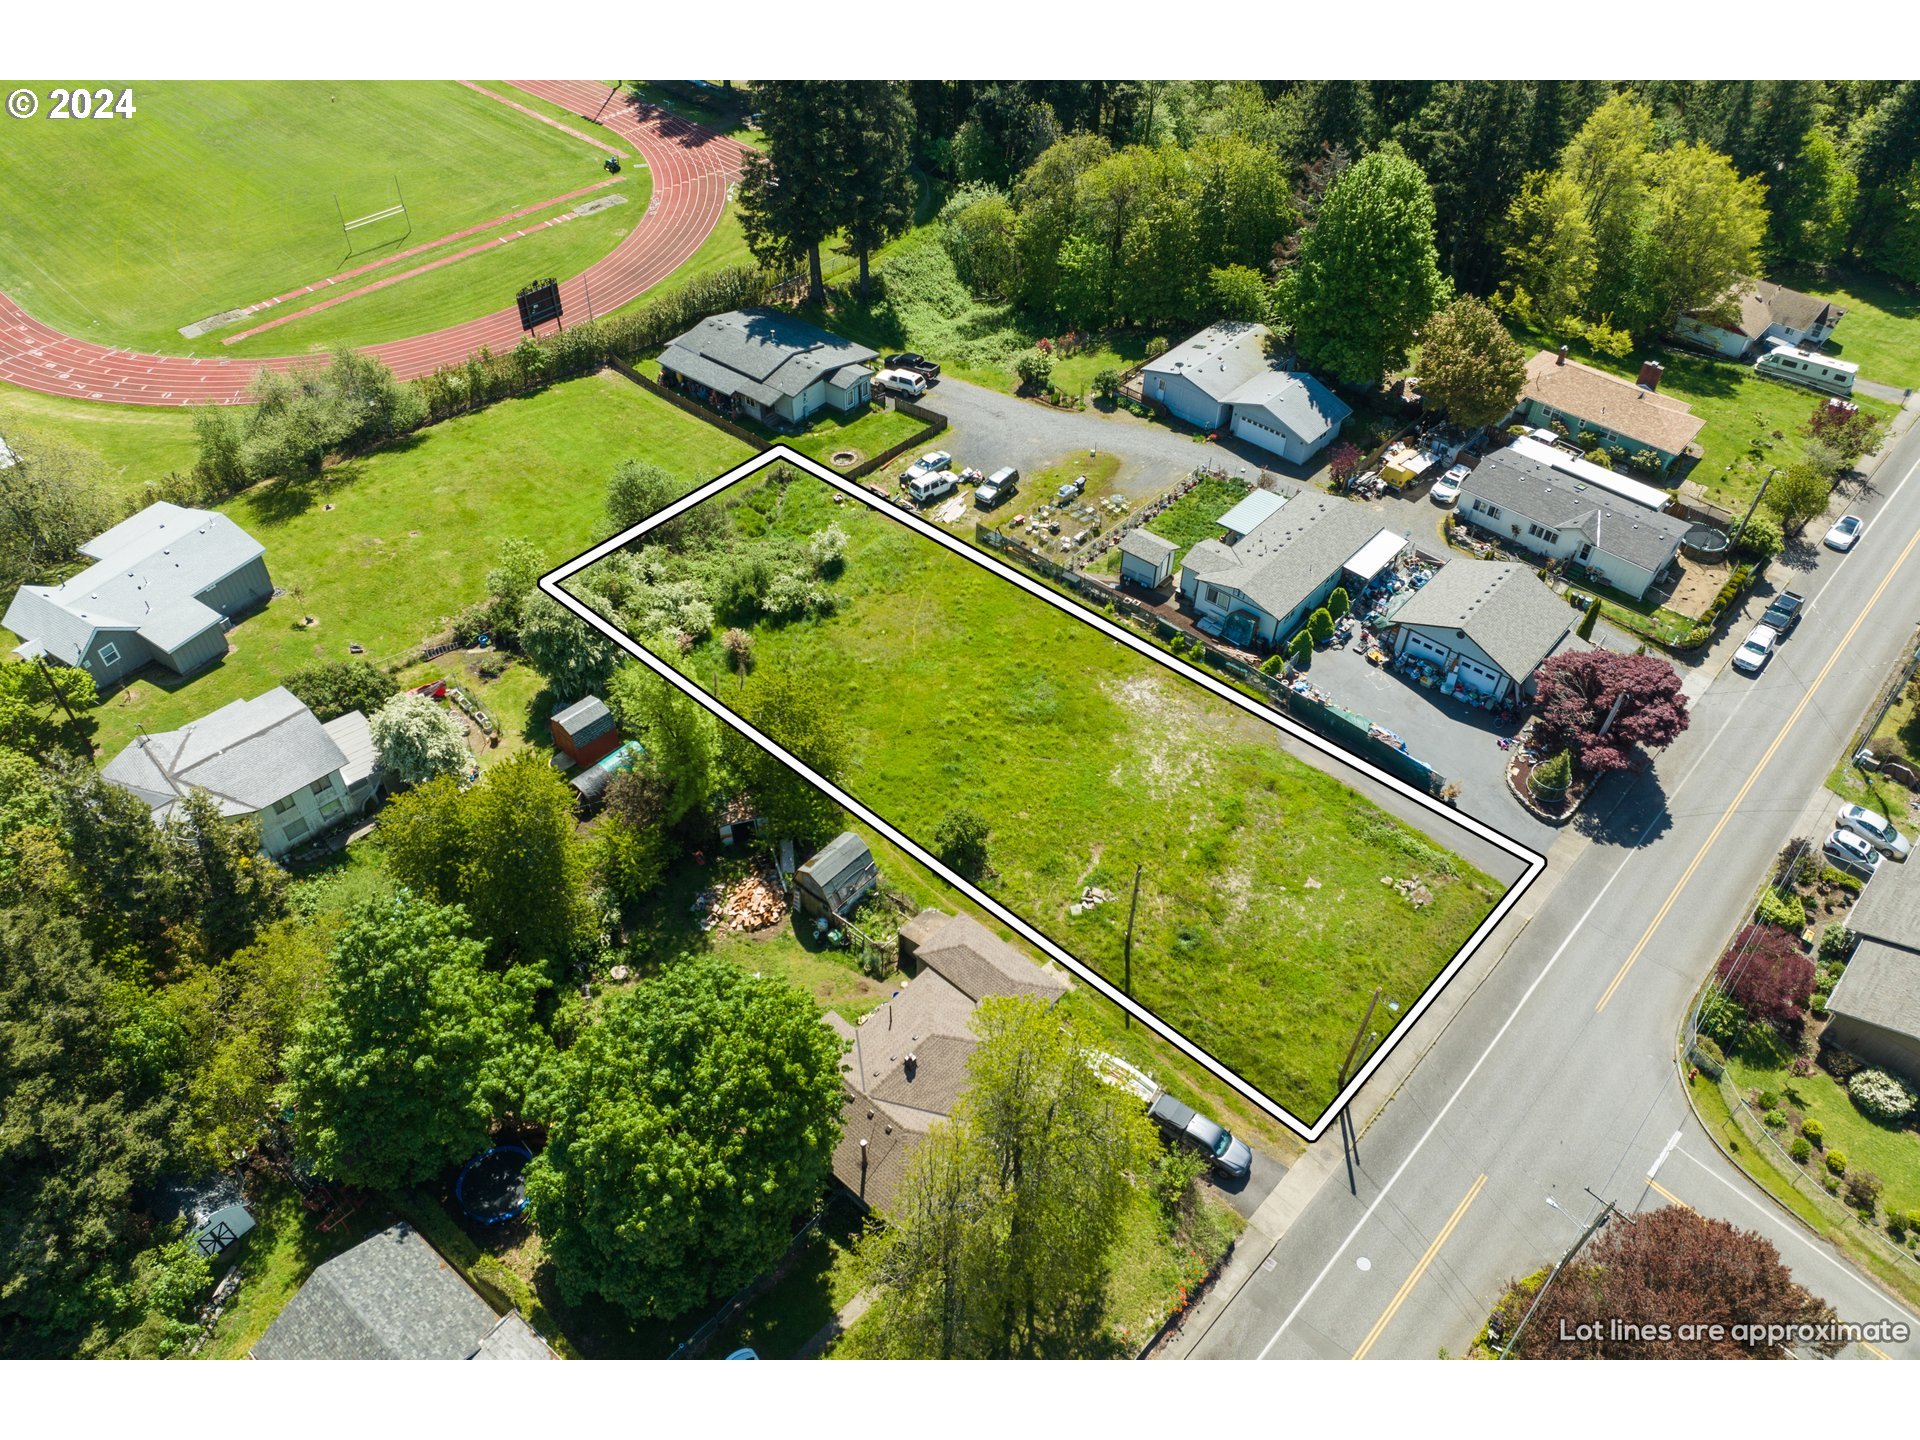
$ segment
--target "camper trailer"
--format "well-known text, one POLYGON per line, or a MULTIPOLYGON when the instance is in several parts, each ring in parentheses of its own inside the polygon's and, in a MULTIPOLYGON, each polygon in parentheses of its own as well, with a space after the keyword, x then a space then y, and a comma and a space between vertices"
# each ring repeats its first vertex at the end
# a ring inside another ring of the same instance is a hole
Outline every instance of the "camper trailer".
POLYGON ((1851 395, 1859 368, 1857 364, 1831 358, 1783 344, 1776 344, 1754 362, 1754 370, 1759 375, 1837 395, 1851 395))

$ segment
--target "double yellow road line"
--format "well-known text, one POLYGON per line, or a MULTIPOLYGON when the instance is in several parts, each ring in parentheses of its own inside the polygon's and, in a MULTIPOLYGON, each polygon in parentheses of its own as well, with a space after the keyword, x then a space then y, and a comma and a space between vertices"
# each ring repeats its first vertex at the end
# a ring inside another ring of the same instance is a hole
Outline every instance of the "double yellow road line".
POLYGON ((1395 1296, 1354 1353, 1353 1360, 1364 1359, 1425 1273, 1487 1182, 1487 1175, 1482 1172, 1459 1203, 1444 1226, 1435 1237, 1395 1296))

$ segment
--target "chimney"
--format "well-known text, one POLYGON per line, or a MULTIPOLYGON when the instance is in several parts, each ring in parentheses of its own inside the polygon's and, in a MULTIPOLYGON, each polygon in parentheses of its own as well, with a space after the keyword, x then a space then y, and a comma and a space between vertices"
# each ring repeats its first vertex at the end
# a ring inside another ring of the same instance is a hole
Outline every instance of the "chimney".
POLYGON ((1558 349, 1557 353, 1556 364, 1563 367, 1567 362, 1569 350, 1567 344, 1562 344, 1558 349))
POLYGON ((1663 372, 1663 366, 1659 361, 1645 360, 1641 363, 1637 384, 1646 391, 1657 391, 1663 372))

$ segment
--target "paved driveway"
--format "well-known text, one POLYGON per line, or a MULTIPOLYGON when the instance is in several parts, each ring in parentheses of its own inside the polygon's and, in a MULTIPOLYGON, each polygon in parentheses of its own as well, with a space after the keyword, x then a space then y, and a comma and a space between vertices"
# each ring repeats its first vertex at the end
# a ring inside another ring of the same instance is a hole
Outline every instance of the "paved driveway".
POLYGON ((1157 494, 1201 464, 1213 464, 1252 480, 1263 469, 1298 479, 1309 473, 1282 464, 1274 457, 1232 438, 1218 444, 1123 411, 1064 411, 947 377, 934 386, 922 403, 949 418, 951 430, 938 444, 952 451, 959 462, 989 473, 1009 463, 1030 474, 1073 455, 1095 450, 1123 457, 1114 488, 1137 499, 1157 494))
POLYGON ((1461 705, 1386 669, 1369 665, 1362 654, 1349 649, 1318 652, 1307 676, 1335 702, 1393 730, 1405 740, 1411 753, 1462 786, 1457 808, 1535 850, 1544 851, 1551 845, 1559 830, 1533 817, 1508 791, 1503 774, 1510 753, 1496 743, 1511 732, 1487 712, 1461 705))
POLYGON ((1254 1151, 1249 1176, 1236 1182, 1211 1171, 1206 1178, 1208 1182, 1237 1213, 1249 1219, 1272 1192, 1287 1172, 1287 1167, 1258 1151, 1254 1151))

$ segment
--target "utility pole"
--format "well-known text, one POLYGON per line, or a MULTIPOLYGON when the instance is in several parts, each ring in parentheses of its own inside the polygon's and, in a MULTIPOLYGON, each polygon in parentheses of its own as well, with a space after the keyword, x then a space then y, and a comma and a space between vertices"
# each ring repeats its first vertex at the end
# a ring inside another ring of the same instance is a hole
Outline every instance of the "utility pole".
MULTIPOLYGON (((1131 1000, 1131 947, 1141 874, 1143 866, 1137 862, 1124 947, 1123 991, 1131 1000)), ((1125 1028, 1131 1030, 1131 1009, 1123 1009, 1125 1028)))
POLYGON ((1501 1352, 1501 1358, 1507 1358, 1516 1346, 1533 1314, 1561 1271, 1569 1264, 1597 1230, 1607 1223, 1617 1208, 1613 1201, 1602 1201, 1602 1209, 1582 1231, 1554 1266, 1501 1352))
POLYGON ((51 693, 60 707, 65 713, 70 723, 77 723, 77 718, 44 655, 38 657, 38 662, 47 679, 51 693))
POLYGON ((1336 1086, 1336 1090, 1343 1088, 1349 1076, 1350 1070, 1363 1041, 1363 1037, 1367 1036, 1370 1022, 1383 993, 1382 988, 1376 987, 1369 1004, 1340 1069, 1336 1086))
POLYGON ((1768 473, 1745 514, 1731 536, 1730 544, 1737 543, 1739 539, 1759 504, 1772 480, 1778 474, 1778 467, 1770 467, 1768 473))

